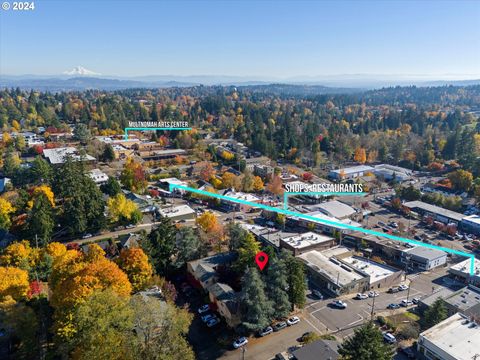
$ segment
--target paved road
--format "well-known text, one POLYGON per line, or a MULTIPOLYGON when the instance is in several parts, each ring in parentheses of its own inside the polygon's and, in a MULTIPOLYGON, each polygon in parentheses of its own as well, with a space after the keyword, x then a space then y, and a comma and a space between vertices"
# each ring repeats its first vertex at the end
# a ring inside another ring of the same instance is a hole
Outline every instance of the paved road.
MULTIPOLYGON (((305 332, 313 330, 311 326, 302 318, 301 322, 296 325, 286 328, 280 331, 266 336, 262 338, 250 338, 245 353, 245 359, 258 360, 270 360, 278 353, 285 351, 291 346, 300 344, 295 340, 298 338, 305 332)), ((231 360, 241 360, 243 355, 242 350, 240 349, 227 351, 220 359, 231 360)))

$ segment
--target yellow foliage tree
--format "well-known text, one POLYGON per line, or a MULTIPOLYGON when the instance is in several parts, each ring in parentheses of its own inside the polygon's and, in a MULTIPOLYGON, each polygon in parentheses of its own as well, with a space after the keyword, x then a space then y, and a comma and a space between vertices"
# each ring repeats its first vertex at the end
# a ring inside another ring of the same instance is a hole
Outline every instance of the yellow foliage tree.
POLYGON ((2 135, 2 140, 3 144, 7 146, 11 144, 12 142, 13 144, 13 140, 10 134, 6 132, 5 131, 2 135))
POLYGON ((132 201, 127 199, 124 194, 121 193, 109 198, 107 202, 108 210, 112 222, 116 222, 122 219, 131 220, 134 214, 139 211, 137 205, 132 201))
POLYGON ((67 250, 66 246, 60 243, 56 242, 52 242, 47 245, 45 249, 45 252, 49 255, 55 260, 65 255, 67 251, 67 250))
POLYGON ((12 298, 17 301, 22 299, 26 297, 29 289, 28 272, 24 270, 20 269, 16 267, 0 267, 0 302, 4 302, 10 298, 12 298))
POLYGON ((214 213, 209 211, 208 211, 197 217, 196 222, 197 224, 201 229, 202 230, 207 233, 213 231, 218 225, 218 220, 214 213))
POLYGON ((263 181, 260 176, 255 176, 254 178, 253 187, 254 191, 262 191, 264 189, 264 185, 263 181))
POLYGON ((239 178, 234 174, 230 172, 224 172, 222 176, 222 180, 224 188, 233 188, 237 190, 241 189, 241 182, 239 178))
POLYGON ((367 159, 366 155, 366 151, 365 148, 358 148, 355 150, 354 159, 354 160, 360 163, 365 163, 367 159))
POLYGON ((36 197, 40 194, 43 193, 46 197, 50 203, 53 208, 55 205, 55 199, 54 194, 51 188, 47 185, 44 184, 39 186, 34 187, 31 191, 31 199, 27 204, 28 208, 32 208, 36 197))
POLYGON ((4 251, 0 258, 0 264, 3 266, 23 267, 34 266, 37 256, 35 249, 32 249, 28 241, 24 240, 23 241, 10 244, 4 251))
POLYGON ((16 131, 20 131, 21 127, 20 123, 16 120, 13 120, 12 122, 12 126, 16 131))
POLYGON ((10 216, 15 210, 15 209, 9 201, 5 199, 0 197, 0 228, 3 229, 9 229, 11 222, 10 216))
POLYGON ((133 291, 136 292, 145 289, 149 282, 152 276, 153 272, 152 266, 149 262, 148 257, 141 248, 131 248, 122 250, 119 257, 117 262, 120 267, 127 275, 132 285, 133 291))

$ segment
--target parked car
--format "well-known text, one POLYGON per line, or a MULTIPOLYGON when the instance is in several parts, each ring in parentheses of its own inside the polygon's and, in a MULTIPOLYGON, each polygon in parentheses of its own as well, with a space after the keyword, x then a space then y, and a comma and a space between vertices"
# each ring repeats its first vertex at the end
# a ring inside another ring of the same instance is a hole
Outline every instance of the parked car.
POLYGON ((321 300, 323 300, 323 296, 322 294, 319 290, 313 289, 312 292, 313 295, 317 298, 321 300))
POLYGON ((332 305, 333 306, 338 308, 343 309, 347 308, 347 304, 344 302, 340 300, 337 300, 331 303, 332 305))
POLYGON ((400 307, 400 305, 393 303, 392 303, 388 305, 387 308, 388 309, 399 309, 400 307))
POLYGON ((415 298, 412 299, 412 303, 414 304, 418 304, 420 302, 420 298, 415 297, 415 298))
POLYGON ((206 304, 198 308, 198 313, 201 314, 206 312, 210 310, 210 308, 209 304, 206 304))
POLYGON ((284 321, 278 323, 273 326, 273 330, 276 332, 281 330, 287 327, 287 323, 284 321))
POLYGON ((297 324, 301 321, 300 320, 297 316, 294 316, 290 318, 287 321, 287 325, 290 326, 297 324))
POLYGON ((267 327, 259 331, 258 334, 261 337, 263 337, 272 333, 273 333, 273 328, 270 326, 267 327))
POLYGON ((207 314, 203 316, 202 315, 201 320, 206 323, 207 322, 215 318, 215 315, 211 314, 207 314))
POLYGON ((129 224, 124 227, 127 229, 135 228, 137 226, 133 224, 129 224))
POLYGON ((406 357, 410 359, 414 359, 416 358, 414 350, 410 347, 405 345, 401 346, 400 347, 400 351, 404 353, 406 357))
POLYGON ((401 301, 400 305, 403 307, 407 307, 413 305, 413 302, 410 300, 406 301, 408 300, 405 299, 401 301))
POLYGON ((368 297, 368 295, 363 293, 357 293, 355 297, 356 299, 360 300, 367 299, 368 297))
POLYGON ((84 235, 83 234, 82 239, 87 239, 92 237, 94 236, 90 233, 88 233, 84 235))
POLYGON ((398 287, 399 291, 404 291, 409 289, 409 286, 408 286, 404 284, 403 284, 398 287))
POLYGON ((391 287, 390 289, 389 287, 388 293, 396 293, 400 291, 398 287, 391 287))
POLYGON ((221 321, 216 317, 213 318, 206 322, 207 327, 212 327, 218 324, 221 321))
POLYGON ((248 344, 248 339, 245 337, 241 337, 237 339, 233 342, 233 346, 236 350, 237 349, 248 344))
POLYGON ((376 291, 371 291, 368 293, 368 297, 375 297, 379 296, 379 293, 376 291))
POLYGON ((396 343, 396 338, 392 334, 387 332, 388 333, 383 334, 383 337, 384 341, 390 344, 392 344, 396 343))

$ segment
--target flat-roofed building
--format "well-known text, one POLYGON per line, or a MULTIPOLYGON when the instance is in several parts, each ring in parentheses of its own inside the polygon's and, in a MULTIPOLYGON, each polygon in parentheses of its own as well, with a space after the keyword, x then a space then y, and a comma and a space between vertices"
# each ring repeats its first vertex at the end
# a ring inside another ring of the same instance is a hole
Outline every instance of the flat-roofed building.
POLYGON ((462 315, 457 313, 448 318, 420 334, 417 344, 417 350, 428 360, 470 360, 480 358, 480 326, 475 322, 462 315))
POLYGON ((461 222, 461 227, 466 231, 470 232, 474 234, 480 235, 480 215, 471 215, 463 218, 461 222))
POLYGON ((363 176, 368 173, 373 173, 374 169, 373 167, 365 165, 361 165, 333 170, 329 171, 328 177, 335 180, 354 179, 363 176))
POLYGON ((181 205, 177 206, 165 208, 162 208, 157 210, 160 216, 166 217, 171 219, 173 221, 187 220, 191 220, 195 219, 196 215, 196 213, 194 209, 187 205, 181 205))
POLYGON ((369 287, 369 278, 366 274, 359 271, 347 264, 342 262, 334 256, 328 257, 318 250, 313 250, 297 256, 305 263, 310 278, 315 285, 322 289, 325 289, 336 295, 341 295, 366 291, 369 287))
POLYGON ((473 275, 470 274, 471 262, 470 258, 451 266, 448 271, 451 277, 466 284, 470 283, 476 286, 480 286, 480 260, 474 258, 474 268, 473 275))
POLYGON ((319 250, 326 249, 332 247, 336 244, 336 240, 330 236, 322 235, 312 232, 308 232, 301 234, 297 234, 290 236, 284 237, 280 239, 280 247, 287 249, 293 252, 294 256, 297 256, 303 253, 314 249, 319 250))
POLYGON ((326 215, 320 211, 315 211, 313 212, 309 212, 305 214, 309 218, 298 217, 294 216, 288 217, 288 221, 294 225, 296 225, 310 229, 313 227, 317 232, 323 232, 329 234, 333 234, 335 231, 339 231, 343 233, 349 233, 353 231, 349 229, 349 226, 361 227, 360 224, 349 219, 339 219, 326 215))
POLYGON ((400 182, 403 182, 411 179, 413 171, 408 169, 397 166, 386 164, 379 164, 374 167, 374 171, 375 176, 383 178, 386 181, 390 181, 394 179, 400 182))
POLYGON ((164 149, 162 150, 149 150, 139 151, 137 152, 140 157, 145 160, 155 160, 170 159, 174 158, 178 156, 185 155, 186 151, 182 149, 164 149))
POLYGON ((463 214, 459 213, 430 204, 420 201, 409 201, 411 202, 406 202, 402 205, 413 211, 424 216, 431 216, 437 221, 441 222, 445 224, 452 223, 459 224, 465 216, 463 214))
POLYGON ((318 204, 315 207, 321 212, 328 216, 336 218, 341 220, 349 218, 356 214, 356 210, 352 207, 348 205, 336 200, 332 200, 318 204))
POLYGON ((406 249, 402 251, 401 262, 406 265, 409 269, 423 271, 429 270, 446 264, 447 260, 447 253, 441 250, 429 248, 422 246, 415 246, 415 247, 406 249))
MULTIPOLYGON (((173 177, 170 178, 160 179, 158 183, 160 187, 166 191, 170 192, 170 185, 177 185, 185 187, 188 187, 188 183, 177 178, 173 177)), ((171 190, 173 194, 184 194, 185 190, 177 188, 175 188, 171 190)))
POLYGON ((93 162, 97 159, 87 154, 81 154, 79 150, 74 147, 59 147, 61 148, 45 149, 43 151, 43 155, 52 165, 56 165, 63 164, 69 156, 73 161, 93 162))
MULTIPOLYGON (((233 200, 238 200, 253 203, 260 203, 261 199, 253 194, 241 192, 237 192, 230 189, 228 189, 221 194, 233 200)), ((249 205, 222 199, 221 202, 221 206, 227 211, 247 211, 253 207, 249 205)))
POLYGON ((360 256, 353 256, 340 259, 344 262, 349 264, 353 267, 369 276, 369 281, 370 289, 375 289, 386 288, 399 283, 403 280, 404 273, 402 270, 383 264, 371 260, 360 256))

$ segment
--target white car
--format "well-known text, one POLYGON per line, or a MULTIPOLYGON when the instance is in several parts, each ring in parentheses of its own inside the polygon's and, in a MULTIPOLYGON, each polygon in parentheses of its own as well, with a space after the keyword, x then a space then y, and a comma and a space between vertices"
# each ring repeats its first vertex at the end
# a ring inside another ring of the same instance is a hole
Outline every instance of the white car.
POLYGON ((368 297, 368 295, 363 293, 357 293, 355 297, 356 299, 360 300, 367 299, 368 297))
POLYGON ((396 338, 392 334, 387 332, 388 333, 383 334, 383 337, 384 341, 385 341, 390 344, 394 344, 396 342, 396 338))
POLYGON ((409 287, 406 285, 403 284, 401 285, 397 288, 401 291, 408 290, 409 287))
POLYGON ((337 301, 332 302, 332 306, 342 309, 348 308, 347 307, 347 303, 344 302, 340 300, 335 300, 337 301))
POLYGON ((233 346, 236 350, 237 349, 248 344, 248 339, 245 337, 241 337, 239 338, 233 342, 233 346))
POLYGON ((322 294, 319 290, 313 289, 312 292, 313 295, 317 298, 321 300, 323 300, 323 296, 322 294))
POLYGON ((84 235, 83 234, 82 239, 85 239, 93 237, 93 235, 89 233, 88 233, 84 235))
POLYGON ((198 308, 198 313, 201 314, 206 312, 209 311, 210 307, 209 308, 209 304, 206 304, 198 308))
POLYGON ((300 319, 296 316, 292 317, 287 320, 287 325, 290 326, 294 325, 300 322, 300 319))
POLYGON ((376 291, 371 291, 368 293, 368 297, 375 297, 379 296, 379 293, 376 291))
POLYGON ((407 307, 413 305, 413 301, 408 300, 408 301, 405 299, 401 301, 400 305, 403 307, 407 307))

